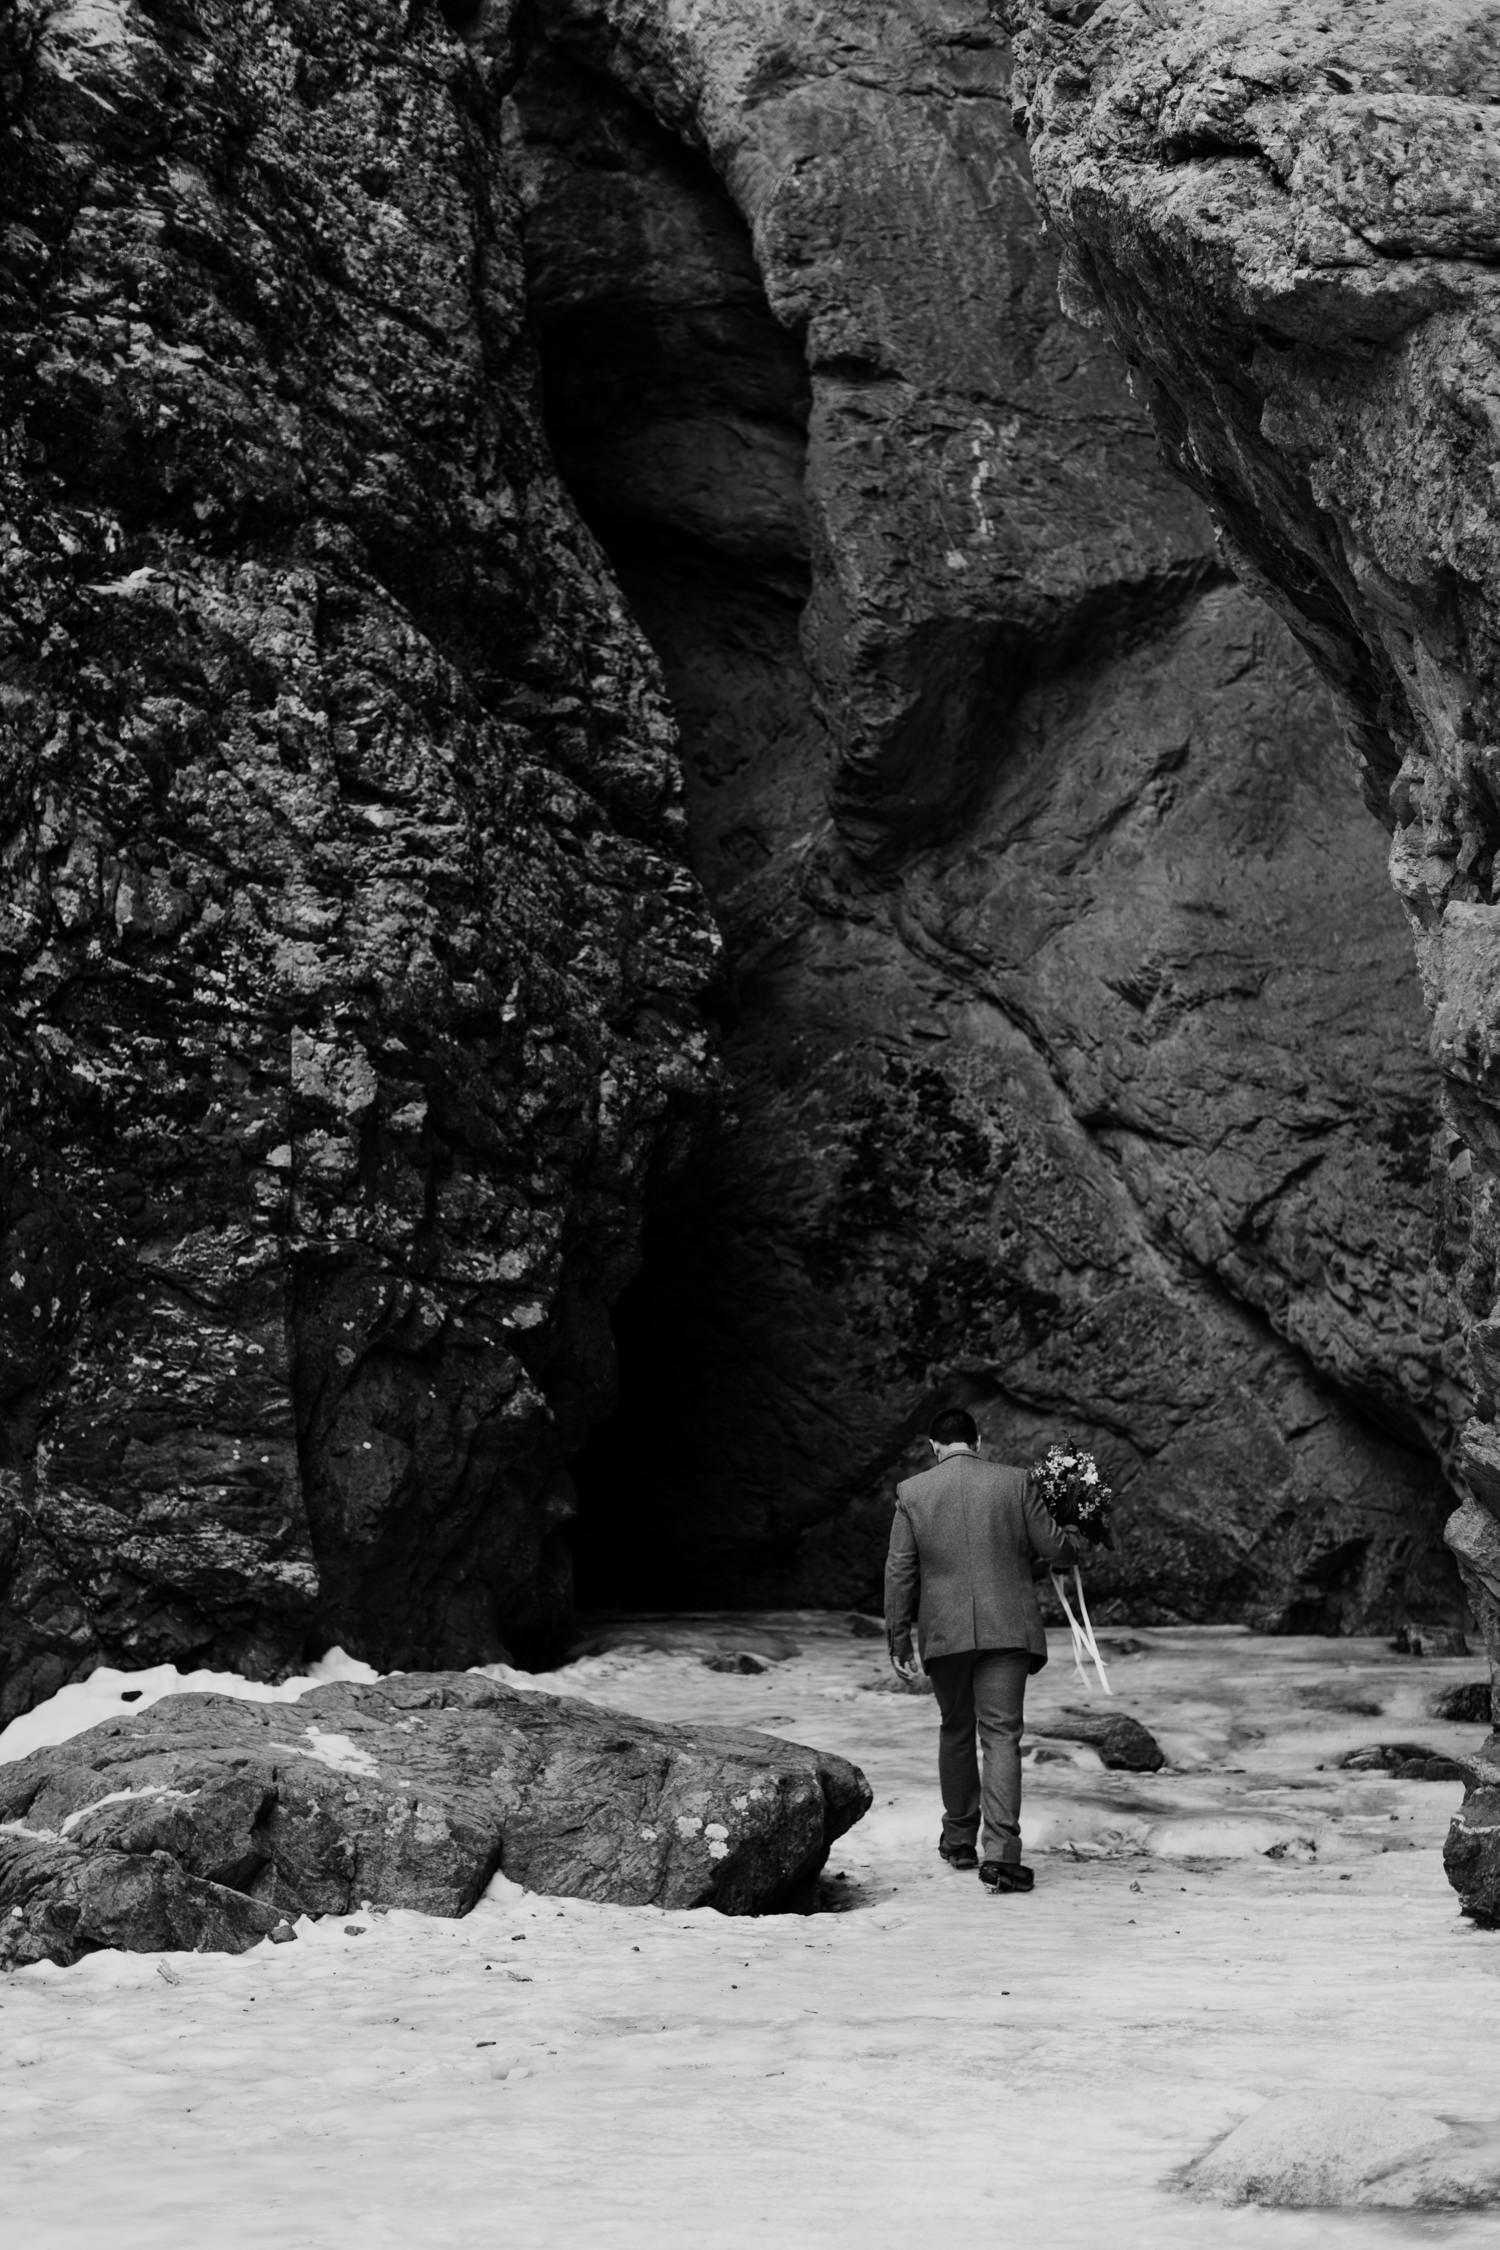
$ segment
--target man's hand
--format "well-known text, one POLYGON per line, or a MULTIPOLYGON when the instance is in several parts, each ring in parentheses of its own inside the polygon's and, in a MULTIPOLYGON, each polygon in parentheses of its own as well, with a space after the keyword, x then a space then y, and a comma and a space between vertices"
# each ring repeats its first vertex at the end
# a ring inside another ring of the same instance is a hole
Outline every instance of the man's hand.
POLYGON ((911 1631, 907 1629, 891 1636, 890 1645, 890 1658, 893 1668, 903 1680, 910 1681, 917 1677, 920 1667, 914 1648, 911 1631))

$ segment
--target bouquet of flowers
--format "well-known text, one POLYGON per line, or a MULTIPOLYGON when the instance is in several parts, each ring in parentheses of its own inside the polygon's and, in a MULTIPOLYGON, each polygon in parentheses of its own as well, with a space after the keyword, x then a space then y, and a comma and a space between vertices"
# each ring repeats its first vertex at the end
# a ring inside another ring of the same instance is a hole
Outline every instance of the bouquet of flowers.
MULTIPOLYGON (((1052 1446, 1030 1473, 1033 1488, 1056 1523, 1100 1546, 1113 1546, 1108 1519, 1114 1496, 1090 1453, 1066 1440, 1052 1446)), ((1081 1684, 1087 1686, 1084 1659, 1091 1661, 1104 1693, 1112 1694, 1087 1609, 1080 1572, 1075 1565, 1072 1576, 1079 1611, 1075 1614, 1061 1573, 1054 1568, 1051 1579, 1070 1627, 1075 1672, 1081 1684)))
POLYGON ((1113 1543, 1108 1524, 1113 1500, 1112 1489, 1105 1483, 1094 1456, 1066 1440, 1053 1445, 1030 1473, 1035 1492, 1059 1527, 1075 1531, 1095 1545, 1111 1547, 1113 1543))

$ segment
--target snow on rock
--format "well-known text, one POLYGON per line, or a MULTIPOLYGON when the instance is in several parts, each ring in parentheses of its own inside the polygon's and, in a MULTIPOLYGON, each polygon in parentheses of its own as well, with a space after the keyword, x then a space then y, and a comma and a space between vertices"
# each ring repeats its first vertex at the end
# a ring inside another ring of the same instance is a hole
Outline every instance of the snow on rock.
POLYGON ((303 1730, 307 1754, 336 1771, 372 1776, 379 1775, 380 1769, 377 1758, 346 1735, 309 1726, 303 1730))
POLYGON ((1402 2104, 1359 2093, 1300 2091, 1279 2096, 1256 2111, 1188 2172, 1187 2186, 1222 2203, 1323 2208, 1345 2206, 1427 2209, 1474 2208, 1500 2200, 1500 2172, 1493 2135, 1459 2134, 1443 2120, 1402 2104))
POLYGON ((0 1913, 11 1910, 10 1957, 70 1962, 99 1945, 242 1949, 284 1915, 346 1913, 364 1898, 453 1917, 468 1913, 497 1869, 551 1894, 757 1913, 794 1903, 815 1880, 833 1841, 863 1815, 871 1793, 849 1762, 759 1735, 660 1725, 465 1673, 323 1683, 301 1699, 309 1723, 293 1727, 274 1702, 181 1694, 0 1767, 0 1817, 26 1829, 0 1837, 0 1913), (95 1857, 109 1870, 107 1905, 97 1908, 95 1857), (130 1855, 129 1901, 117 1896, 123 1855, 130 1855))
POLYGON ((1265 2103, 1191 2170, 1188 2184, 1219 2201, 1319 2207, 1357 2200, 1371 2181, 1408 2161, 1432 2153, 1450 2137, 1450 2128, 1434 2117, 1368 2096, 1298 2091, 1265 2103))
POLYGON ((142 1712, 166 1696, 187 1693, 225 1695, 255 1701, 297 1701, 313 1687, 339 1681, 374 1681, 378 1676, 373 1667, 335 1646, 305 1672, 276 1684, 248 1679, 238 1673, 201 1669, 185 1673, 169 1662, 134 1671, 101 1665, 87 1679, 69 1684, 0 1729, 0 1764, 23 1757, 39 1748, 60 1743, 112 1717, 142 1712))

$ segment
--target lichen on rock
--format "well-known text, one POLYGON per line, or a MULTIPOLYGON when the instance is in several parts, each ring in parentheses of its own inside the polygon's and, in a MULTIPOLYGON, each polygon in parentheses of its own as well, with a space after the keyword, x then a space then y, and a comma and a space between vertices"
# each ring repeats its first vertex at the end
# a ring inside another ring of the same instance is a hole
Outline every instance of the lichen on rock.
POLYGON ((739 1914, 804 1908, 832 1844, 869 1810, 871 1789, 849 1761, 754 1732, 655 1723, 574 1698, 538 1694, 471 1673, 415 1673, 373 1683, 329 1683, 290 1705, 195 1694, 175 1695, 0 1768, 0 1962, 73 1961, 101 1946, 242 1952, 286 1917, 345 1913, 365 1902, 454 1917, 468 1913, 496 1873, 541 1894, 679 1909, 706 1905, 739 1914))

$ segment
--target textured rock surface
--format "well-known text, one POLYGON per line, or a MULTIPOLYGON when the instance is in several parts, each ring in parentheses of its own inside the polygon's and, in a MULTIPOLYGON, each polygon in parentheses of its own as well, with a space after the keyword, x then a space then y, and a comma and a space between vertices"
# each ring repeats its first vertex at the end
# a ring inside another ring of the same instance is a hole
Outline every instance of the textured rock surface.
POLYGON ((468 1912, 495 1871, 550 1895, 750 1913, 787 1907, 807 1894, 834 1840, 860 1819, 872 1800, 862 1773, 845 1761, 756 1733, 657 1724, 569 1699, 522 1692, 473 1674, 439 1673, 320 1687, 292 1706, 183 1694, 0 1769, 0 1912, 11 1957, 68 1960, 101 1944, 241 1950, 285 1915, 343 1913, 365 1901, 452 1916, 468 1912))
POLYGON ((1473 1493, 1449 1531, 1494 1667, 1500 1663, 1500 1529, 1495 1184, 1500 1158, 1493 1056, 1500 1005, 1493 856, 1500 833, 1500 541, 1496 512, 1500 211, 1494 190, 1500 33, 1492 7, 1462 0, 1435 12, 1413 3, 1145 8, 1125 0, 1095 12, 1020 5, 1020 79, 1042 196, 1067 246, 1071 285, 1124 347, 1175 465, 1213 507, 1238 565, 1281 610, 1335 688, 1371 801, 1392 830, 1391 874, 1412 921, 1446 1102, 1475 1166, 1454 1197, 1452 1238, 1478 1414, 1464 1434, 1459 1466, 1473 1493))
POLYGON ((1466 1682, 1446 1691, 1437 1698, 1433 1706, 1433 1715, 1439 1719, 1468 1724, 1485 1724, 1491 1720, 1491 1682, 1486 1680, 1466 1682))
POLYGON ((1048 1717, 1036 1730, 1050 1739, 1073 1741, 1097 1750, 1106 1769, 1151 1772, 1159 1771, 1166 1762, 1164 1754, 1154 1735, 1138 1720, 1124 1712, 1069 1709, 1048 1717))
POLYGON ((656 1207, 645 1275, 622 1309, 625 1410, 585 1458, 586 1590, 594 1599, 870 1602, 887 1533, 892 1475, 937 1396, 966 1396, 996 1447, 1026 1457, 1061 1426, 1099 1446, 1121 1496, 1121 1542, 1090 1583, 1139 1616, 1262 1614, 1316 1629, 1443 1613, 1457 1593, 1437 1532, 1449 1499, 1436 1463, 1467 1408, 1451 1354, 1452 1306, 1429 1270, 1431 1091, 1409 941, 1312 672, 1274 621, 1226 577, 1206 517, 1169 475, 1104 343, 1062 317, 1008 103, 1008 51, 983 0, 807 9, 737 0, 548 0, 510 124, 553 445, 660 655, 685 731, 694 855, 725 931, 736 981, 727 1045, 735 1111, 656 1207))
POLYGON ((187 1872, 170 1851, 157 1849, 90 1850, 66 1837, 0 1825, 0 1966, 9 1969, 48 1959, 64 1966, 98 1949, 241 1952, 270 1934, 284 1919, 278 1909, 222 1883, 187 1872))
POLYGON ((1403 1742, 1367 1745, 1347 1753, 1337 1761, 1344 1768, 1356 1771, 1383 1772, 1400 1779, 1438 1781, 1465 1780, 1469 1779, 1469 1768, 1457 1760, 1418 1743, 1403 1742))
POLYGON ((1413 2108, 1361 2093, 1299 2090, 1266 2102, 1187 2172, 1185 2184, 1202 2197, 1230 2205, 1253 2203, 1274 2207, 1335 2209, 1339 2207, 1430 2209, 1485 2207, 1500 2198, 1500 2175, 1493 2150, 1480 2135, 1413 2108))
POLYGON ((266 1675, 332 1638, 387 1664, 545 1649, 568 1608, 565 1457, 611 1389, 607 1304, 632 1264, 644 1171, 705 1079, 696 1010, 715 942, 682 858, 673 728, 649 654, 553 473, 540 433, 490 59, 470 57, 434 14, 390 0, 20 3, 0 17, 4 725, 0 835, 0 1408, 0 1713, 9 1714, 99 1661, 212 1660, 266 1675))
POLYGON ((1458 1893, 1464 1913, 1484 1928, 1500 1928, 1500 1738, 1491 1735, 1478 1762, 1478 1768, 1468 1779, 1463 1803, 1450 1826, 1443 1849, 1444 1870, 1452 1887, 1458 1893))

